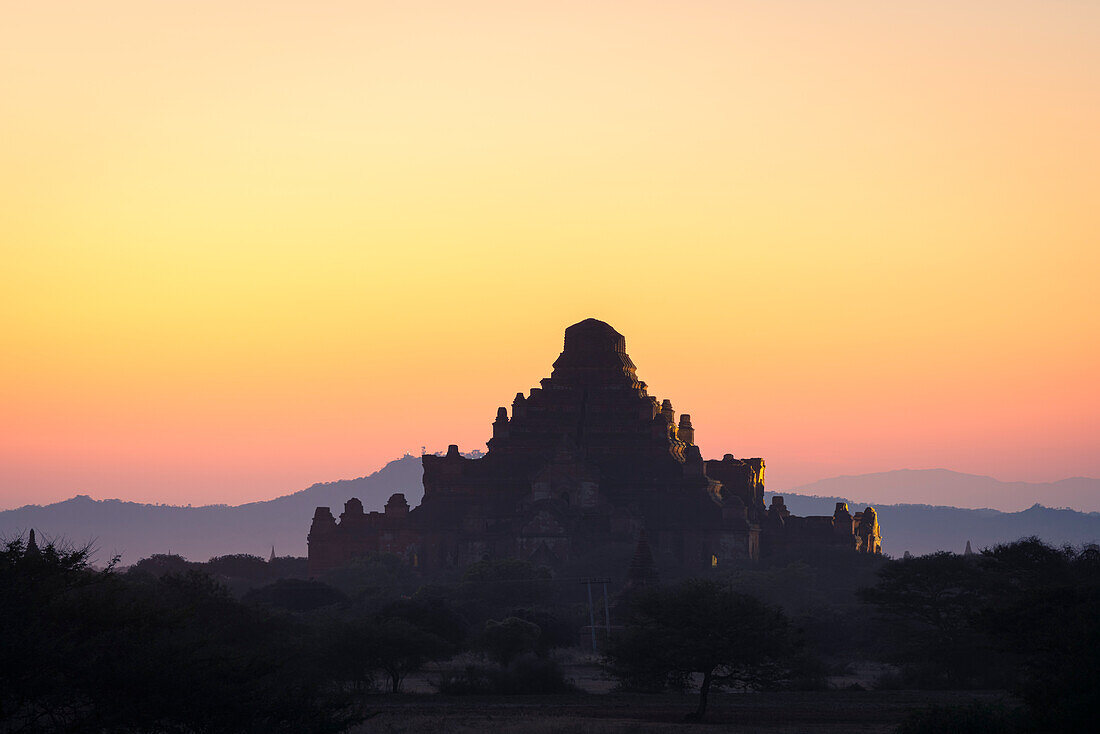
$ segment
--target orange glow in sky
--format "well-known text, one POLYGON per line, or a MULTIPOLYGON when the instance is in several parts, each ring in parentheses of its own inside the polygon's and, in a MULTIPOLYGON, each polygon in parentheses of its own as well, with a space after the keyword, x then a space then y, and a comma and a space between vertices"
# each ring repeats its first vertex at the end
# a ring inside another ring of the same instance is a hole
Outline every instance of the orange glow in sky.
POLYGON ((285 494, 317 481, 362 476, 406 451, 484 448, 496 409, 549 374, 566 326, 591 315, 620 330, 650 392, 691 415, 704 456, 764 456, 772 489, 839 474, 934 466, 1033 482, 1100 473, 1100 6, 1089 0, 645 2, 197 2, 9 3, 0 31, 0 506, 53 502, 77 494, 171 503, 240 502, 285 494))

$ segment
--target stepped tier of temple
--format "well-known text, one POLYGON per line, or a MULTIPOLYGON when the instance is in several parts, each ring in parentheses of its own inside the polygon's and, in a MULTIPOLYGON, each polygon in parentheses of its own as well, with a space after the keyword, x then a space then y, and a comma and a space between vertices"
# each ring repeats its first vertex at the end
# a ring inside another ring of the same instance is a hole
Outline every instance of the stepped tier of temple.
POLYGON ((527 395, 517 394, 510 409, 499 407, 486 453, 478 458, 465 458, 453 444, 443 456, 423 455, 424 500, 412 510, 401 493, 392 496, 382 512, 366 513, 359 499, 349 499, 338 521, 327 507, 317 508, 308 537, 310 570, 315 575, 345 564, 358 555, 380 552, 401 554, 411 564, 427 569, 461 565, 487 558, 520 558, 555 567, 617 545, 632 552, 643 529, 656 560, 691 567, 755 560, 762 554, 786 549, 807 550, 823 545, 846 547, 861 553, 880 553, 881 539, 874 509, 852 515, 841 502, 832 517, 791 516, 778 496, 765 508, 763 458, 736 459, 731 453, 718 460, 703 460, 689 414, 677 416, 670 401, 650 396, 626 350, 624 337, 603 321, 588 319, 566 328, 563 351, 554 363, 552 373, 527 395))

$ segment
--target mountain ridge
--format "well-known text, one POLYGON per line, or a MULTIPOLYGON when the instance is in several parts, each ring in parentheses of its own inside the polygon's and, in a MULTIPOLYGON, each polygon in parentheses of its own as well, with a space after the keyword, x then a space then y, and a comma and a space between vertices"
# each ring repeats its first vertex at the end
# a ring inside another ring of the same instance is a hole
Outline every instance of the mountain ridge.
POLYGON ((942 468, 928 469, 905 469, 831 477, 789 488, 788 493, 810 496, 837 496, 860 497, 860 502, 869 498, 880 504, 922 504, 970 509, 994 509, 1004 512, 1021 511, 1036 503, 1070 508, 1082 512, 1100 512, 1100 478, 1082 477, 1069 477, 1049 482, 1004 481, 984 475, 971 474, 942 468))
POLYGON ((0 538, 18 535, 33 527, 39 535, 48 538, 62 538, 79 545, 90 542, 98 548, 97 559, 102 562, 119 553, 124 563, 131 563, 149 555, 171 551, 195 560, 231 553, 249 553, 266 556, 273 544, 280 555, 305 555, 308 526, 316 506, 330 506, 338 516, 348 498, 358 496, 369 509, 380 509, 391 494, 403 491, 414 505, 422 494, 420 457, 406 456, 390 462, 372 474, 360 478, 317 483, 296 492, 271 499, 236 505, 185 506, 149 504, 114 499, 96 500, 84 494, 50 505, 31 505, 0 512, 0 538))

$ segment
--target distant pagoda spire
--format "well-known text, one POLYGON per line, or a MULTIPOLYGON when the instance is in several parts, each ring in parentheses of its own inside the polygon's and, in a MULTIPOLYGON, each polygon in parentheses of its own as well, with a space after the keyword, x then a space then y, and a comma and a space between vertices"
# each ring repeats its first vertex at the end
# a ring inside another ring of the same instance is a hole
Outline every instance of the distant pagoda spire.
POLYGON ((268 560, 269 563, 274 562, 276 558, 274 546, 272 546, 270 556, 268 560))
POLYGON ((25 556, 33 557, 37 557, 41 555, 40 550, 36 542, 35 532, 33 528, 29 530, 27 546, 25 552, 25 556))
POLYGON ((964 556, 970 556, 974 555, 971 545, 971 541, 968 539, 966 542, 966 544, 964 552, 964 556))

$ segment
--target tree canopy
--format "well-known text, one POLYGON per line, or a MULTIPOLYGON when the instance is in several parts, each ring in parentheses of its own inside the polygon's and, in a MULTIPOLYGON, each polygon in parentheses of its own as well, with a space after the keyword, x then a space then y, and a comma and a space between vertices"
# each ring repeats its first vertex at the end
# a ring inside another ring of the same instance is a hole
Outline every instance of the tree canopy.
POLYGON ((966 556, 942 553, 890 562, 880 570, 878 582, 860 595, 891 622, 887 651, 915 684, 956 687, 1009 687, 1026 705, 1026 731, 1089 731, 1100 709, 1100 622, 1100 551, 1095 546, 1054 548, 1033 537, 966 556))
POLYGON ((726 686, 753 689, 773 685, 784 677, 794 649, 789 622, 780 610, 714 581, 688 580, 674 587, 654 589, 637 595, 630 606, 625 631, 613 640, 605 655, 611 672, 626 684, 652 688, 683 684, 694 674, 702 675, 698 707, 693 718, 702 718, 706 711, 708 696, 712 688, 726 686))
POLYGON ((88 549, 67 550, 50 544, 32 553, 21 540, 14 540, 0 548, 0 720, 15 731, 42 732, 162 731, 187 732, 339 732, 363 717, 352 701, 329 683, 331 679, 313 657, 298 623, 236 601, 210 576, 192 571, 160 576, 95 571, 88 564, 88 549))

